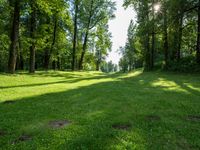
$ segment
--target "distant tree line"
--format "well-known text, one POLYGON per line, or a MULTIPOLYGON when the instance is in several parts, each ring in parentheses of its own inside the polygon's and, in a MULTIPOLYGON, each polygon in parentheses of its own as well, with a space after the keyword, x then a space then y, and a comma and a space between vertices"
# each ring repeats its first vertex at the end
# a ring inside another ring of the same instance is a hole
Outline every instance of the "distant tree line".
POLYGON ((78 70, 88 69, 91 70, 99 70, 102 66, 107 54, 111 49, 112 44, 111 40, 111 34, 108 30, 108 21, 114 17, 115 5, 111 0, 0 0, 0 71, 6 71, 10 73, 15 73, 16 70, 29 70, 30 73, 34 73, 36 69, 41 69, 45 70, 52 69, 65 70, 63 69, 78 70))
POLYGON ((131 70, 138 67, 144 66, 145 70, 149 71, 155 69, 160 68, 173 71, 194 72, 200 72, 200 0, 124 0, 124 7, 133 7, 137 15, 137 23, 134 24, 131 20, 128 32, 128 37, 127 42, 125 47, 121 47, 120 51, 123 56, 120 61, 120 65, 123 71, 131 70))

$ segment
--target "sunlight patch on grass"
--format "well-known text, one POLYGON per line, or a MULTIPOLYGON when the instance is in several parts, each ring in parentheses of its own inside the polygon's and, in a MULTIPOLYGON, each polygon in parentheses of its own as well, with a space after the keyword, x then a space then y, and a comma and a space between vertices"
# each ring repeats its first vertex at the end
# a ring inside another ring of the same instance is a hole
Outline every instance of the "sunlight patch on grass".
POLYGON ((119 79, 131 78, 132 76, 132 78, 135 77, 136 77, 142 74, 143 72, 143 70, 136 70, 138 71, 134 71, 130 73, 125 74, 121 74, 118 78, 119 79))
POLYGON ((189 83, 184 83, 184 85, 188 87, 188 88, 198 92, 200 92, 200 88, 198 87, 196 87, 189 83))
POLYGON ((67 149, 90 149, 97 150, 101 149, 118 150, 128 149, 132 150, 137 149, 141 150, 146 149, 152 150, 159 149, 184 149, 185 145, 189 148, 200 149, 199 135, 200 134, 198 117, 200 113, 199 103, 200 95, 200 77, 159 72, 143 72, 139 70, 138 71, 124 74, 120 73, 113 74, 106 74, 98 72, 38 72, 32 75, 25 73, 14 75, 0 74, 0 101, 13 100, 20 100, 13 103, 0 103, 0 144, 3 149, 56 149, 60 150, 67 149), (52 121, 60 121, 58 120, 69 121, 70 125, 57 129, 51 128, 48 124, 52 121), (10 143, 24 135, 30 136, 33 140, 21 142, 11 145, 10 143), (195 116, 193 120, 188 118, 188 116, 195 116))
POLYGON ((157 87, 162 88, 169 91, 175 91, 179 92, 190 93, 188 91, 184 89, 179 85, 175 82, 174 81, 170 81, 163 78, 157 78, 159 79, 151 83, 152 87, 157 87))
POLYGON ((59 72, 53 72, 47 73, 39 72, 38 74, 32 75, 26 74, 19 76, 21 75, 12 75, 14 76, 6 75, 0 75, 0 102, 6 101, 9 100, 15 100, 29 97, 42 95, 44 94, 61 92, 76 89, 83 87, 92 85, 94 84, 107 82, 114 81, 114 78, 107 78, 106 79, 105 74, 98 72, 77 72, 71 73, 65 72, 67 73, 59 72), (79 76, 79 78, 78 79, 73 76, 79 76), (42 77, 39 76, 42 75, 42 77))

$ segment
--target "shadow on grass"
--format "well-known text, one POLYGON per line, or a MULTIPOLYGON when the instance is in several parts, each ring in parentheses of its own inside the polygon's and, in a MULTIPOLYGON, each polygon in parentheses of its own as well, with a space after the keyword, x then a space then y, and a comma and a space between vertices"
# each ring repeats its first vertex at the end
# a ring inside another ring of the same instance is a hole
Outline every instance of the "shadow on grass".
POLYGON ((65 82, 77 82, 83 80, 88 80, 106 78, 119 78, 118 81, 100 83, 58 93, 51 93, 33 97, 25 98, 12 104, 0 104, 0 129, 3 129, 12 134, 1 138, 0 143, 4 149, 9 148, 21 147, 21 149, 34 148, 40 149, 44 148, 48 145, 50 149, 89 149, 93 150, 98 149, 126 149, 130 148, 134 149, 196 149, 200 148, 199 139, 200 132, 199 127, 199 123, 186 122, 184 117, 189 114, 196 114, 200 113, 200 105, 196 103, 200 98, 199 94, 193 89, 183 86, 183 82, 188 82, 192 85, 200 86, 196 84, 196 79, 178 78, 178 76, 168 76, 162 73, 145 73, 137 76, 124 78, 119 74, 78 79, 65 82), (58 130, 51 130, 48 126, 48 122, 57 119, 66 119, 72 122, 71 126, 58 130), (34 137, 31 142, 23 143, 16 145, 9 145, 10 141, 12 141, 18 136, 24 132, 30 134, 34 137), (113 124, 132 124, 131 131, 118 131, 112 128, 113 124), (158 82, 160 77, 167 82, 174 82, 175 90, 170 90, 171 86, 153 86, 153 83, 158 82), (155 121, 151 121, 144 119, 149 115, 159 116, 162 119, 155 121), (187 90, 185 92, 180 90, 187 90))
MULTIPOLYGON (((28 74, 32 77, 40 77, 40 75, 47 77, 64 77, 67 79, 55 82, 40 83, 34 84, 27 84, 11 86, 0 86, 0 89, 18 88, 27 87, 31 87, 47 85, 59 84, 68 83, 74 83, 86 80, 92 80, 101 79, 112 78, 116 78, 121 75, 120 73, 112 74, 103 74, 95 76, 89 77, 77 77, 76 75, 67 73, 68 74, 63 75, 55 72, 53 75, 48 73, 46 76, 45 73, 38 73, 34 75, 32 75, 28 74)), ((25 74, 23 73, 22 73, 20 74, 25 74)))

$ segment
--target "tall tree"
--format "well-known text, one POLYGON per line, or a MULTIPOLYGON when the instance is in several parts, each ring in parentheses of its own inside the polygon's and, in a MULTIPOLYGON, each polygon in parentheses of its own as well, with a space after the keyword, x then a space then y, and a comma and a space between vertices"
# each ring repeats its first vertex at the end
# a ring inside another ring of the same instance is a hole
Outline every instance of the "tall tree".
POLYGON ((154 4, 155 6, 155 2, 156 1, 152 0, 152 40, 151 38, 152 41, 150 57, 150 69, 151 71, 154 67, 154 63, 155 53, 155 35, 156 37, 155 28, 155 8, 154 4))
POLYGON ((32 42, 31 40, 30 53, 30 61, 29 72, 31 73, 35 73, 35 49, 36 47, 35 42, 36 38, 35 40, 36 28, 36 5, 35 0, 31 0, 31 17, 30 21, 31 19, 30 24, 30 35, 32 42))
POLYGON ((198 22, 197 20, 198 24, 197 37, 197 46, 196 55, 197 63, 200 64, 200 0, 198 2, 198 22))
POLYGON ((96 71, 100 71, 101 65, 101 64, 105 59, 108 53, 108 51, 112 51, 111 50, 112 43, 110 39, 111 39, 111 34, 108 29, 108 25, 104 22, 109 22, 106 20, 102 22, 102 23, 98 25, 96 33, 95 50, 95 55, 96 67, 96 71))
POLYGON ((75 0, 74 3, 74 11, 75 9, 74 16, 74 26, 73 41, 73 45, 72 60, 72 69, 74 72, 75 68, 76 54, 76 50, 77 38, 77 21, 78 17, 79 5, 79 0, 75 0))
POLYGON ((90 30, 91 30, 95 27, 103 20, 107 18, 110 19, 114 17, 113 12, 115 9, 115 3, 111 2, 111 0, 84 0, 82 5, 81 14, 84 14, 81 19, 82 23, 82 25, 84 32, 83 36, 84 34, 82 49, 81 56, 79 62, 79 69, 82 70, 83 68, 83 62, 84 58, 87 48, 88 41, 89 35, 90 30))
MULTIPOLYGON (((15 73, 16 64, 17 54, 17 50, 19 38, 19 30, 20 14, 20 2, 19 0, 15 0, 14 3, 14 8, 12 24, 11 35, 10 37, 11 41, 9 55, 8 68, 8 72, 11 73, 15 73)), ((13 2, 10 2, 10 5, 12 5, 11 3, 13 2)))
POLYGON ((167 3, 165 0, 163 3, 164 7, 163 5, 163 15, 164 19, 162 20, 164 20, 163 27, 163 44, 164 42, 163 46, 165 58, 165 67, 167 70, 169 63, 168 65, 169 61, 169 53, 168 38, 168 25, 167 10, 167 3))

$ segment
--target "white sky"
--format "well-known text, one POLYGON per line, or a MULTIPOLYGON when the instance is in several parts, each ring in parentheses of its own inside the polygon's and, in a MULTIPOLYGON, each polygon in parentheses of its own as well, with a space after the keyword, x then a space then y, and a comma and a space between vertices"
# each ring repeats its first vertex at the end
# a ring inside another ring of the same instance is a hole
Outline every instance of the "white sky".
POLYGON ((135 20, 136 14, 135 14, 133 9, 130 8, 124 9, 122 5, 123 5, 123 0, 114 0, 112 1, 116 1, 117 5, 117 9, 115 13, 116 17, 115 19, 110 21, 109 24, 109 30, 112 34, 112 40, 113 44, 112 48, 112 52, 110 52, 108 57, 107 60, 108 61, 110 61, 110 59, 113 63, 118 64, 119 61, 121 56, 116 52, 120 46, 125 46, 126 41, 127 37, 127 32, 129 24, 131 19, 135 20))

